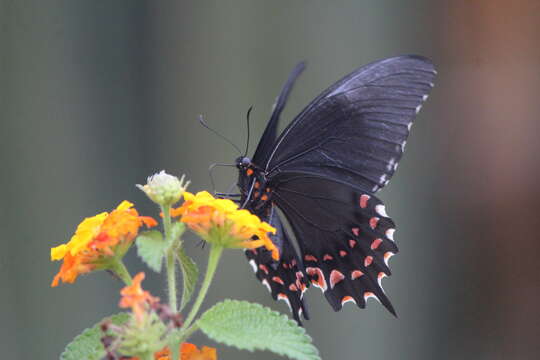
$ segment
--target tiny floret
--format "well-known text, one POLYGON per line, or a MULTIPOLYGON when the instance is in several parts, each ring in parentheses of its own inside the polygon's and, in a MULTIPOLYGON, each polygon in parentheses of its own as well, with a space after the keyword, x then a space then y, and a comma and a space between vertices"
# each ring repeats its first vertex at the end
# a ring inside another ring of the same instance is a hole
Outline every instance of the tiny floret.
POLYGON ((185 191, 190 183, 190 181, 184 181, 185 177, 184 175, 179 179, 175 176, 168 174, 164 170, 147 178, 147 184, 143 185, 135 185, 144 192, 151 200, 160 205, 169 206, 179 201, 182 195, 185 191))

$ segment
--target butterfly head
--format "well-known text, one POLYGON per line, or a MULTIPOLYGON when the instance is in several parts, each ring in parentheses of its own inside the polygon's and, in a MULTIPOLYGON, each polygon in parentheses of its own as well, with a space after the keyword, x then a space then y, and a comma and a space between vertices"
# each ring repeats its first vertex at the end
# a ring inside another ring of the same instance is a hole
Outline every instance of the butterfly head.
POLYGON ((239 156, 235 161, 237 168, 241 170, 245 170, 249 168, 251 164, 251 159, 247 157, 243 156, 239 156))

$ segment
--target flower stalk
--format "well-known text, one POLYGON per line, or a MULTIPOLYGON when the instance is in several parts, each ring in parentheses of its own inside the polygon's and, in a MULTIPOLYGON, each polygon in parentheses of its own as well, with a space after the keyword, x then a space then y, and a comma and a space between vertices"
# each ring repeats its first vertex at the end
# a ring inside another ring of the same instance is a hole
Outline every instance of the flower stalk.
POLYGON ((208 290, 215 274, 221 256, 224 248, 220 245, 216 244, 211 244, 209 258, 206 273, 198 295, 196 300, 190 312, 187 317, 181 330, 186 332, 186 334, 190 334, 195 330, 190 331, 189 327, 193 321, 205 298, 208 290))
POLYGON ((132 283, 132 278, 129 272, 124 264, 121 259, 115 259, 111 262, 110 271, 112 272, 117 276, 123 281, 125 285, 131 285, 132 283))
POLYGON ((170 210, 170 205, 161 205, 161 210, 163 214, 163 222, 165 237, 165 241, 170 245, 167 251, 166 256, 166 269, 168 289, 168 302, 169 306, 173 312, 176 312, 178 308, 177 305, 177 298, 176 275, 176 263, 174 253, 174 246, 173 242, 177 239, 172 239, 171 223, 170 210))

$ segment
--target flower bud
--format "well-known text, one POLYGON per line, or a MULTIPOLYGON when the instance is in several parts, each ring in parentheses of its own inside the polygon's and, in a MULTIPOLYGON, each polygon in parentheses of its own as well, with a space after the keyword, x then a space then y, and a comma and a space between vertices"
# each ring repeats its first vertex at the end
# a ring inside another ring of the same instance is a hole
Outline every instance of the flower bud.
POLYGON ((151 200, 160 205, 165 206, 169 206, 179 201, 182 195, 185 191, 190 182, 188 181, 184 182, 184 175, 179 179, 175 176, 168 174, 164 170, 147 178, 147 184, 143 185, 135 185, 144 192, 151 200))

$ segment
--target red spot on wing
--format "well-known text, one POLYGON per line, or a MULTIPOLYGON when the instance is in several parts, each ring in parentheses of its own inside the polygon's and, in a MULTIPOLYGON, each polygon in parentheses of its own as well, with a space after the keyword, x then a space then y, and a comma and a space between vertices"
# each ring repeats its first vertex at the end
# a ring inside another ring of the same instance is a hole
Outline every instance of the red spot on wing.
POLYGON ((372 250, 376 250, 380 245, 382 243, 382 239, 378 238, 376 239, 372 242, 371 247, 372 250))
POLYGON ((377 217, 374 217, 370 218, 369 222, 369 226, 373 229, 375 229, 376 228, 379 221, 379 218, 377 217))
POLYGON ((377 299, 376 295, 372 292, 365 292, 364 295, 364 299, 366 300, 370 298, 374 298, 377 299))
POLYGON ((327 254, 326 253, 323 257, 323 261, 329 261, 333 260, 333 257, 331 255, 327 254))
POLYGON ((343 257, 347 256, 348 253, 346 251, 342 250, 340 250, 339 253, 341 257, 343 257))
POLYGON ((266 273, 267 275, 269 274, 269 270, 268 269, 265 265, 261 264, 259 265, 259 269, 266 273))
POLYGON ((368 201, 370 198, 370 196, 365 194, 364 194, 360 196, 360 207, 364 209, 365 208, 367 207, 368 201))
POLYGON ((340 271, 336 270, 332 270, 331 274, 330 275, 330 285, 331 289, 333 289, 335 285, 342 281, 345 277, 340 271))
POLYGON ((323 292, 327 290, 327 286, 325 278, 323 273, 321 269, 320 268, 312 267, 307 267, 306 270, 307 274, 311 276, 312 278, 311 283, 315 286, 320 288, 323 292))
POLYGON ((356 241, 352 239, 351 240, 350 238, 349 243, 350 248, 354 248, 356 244, 356 241))
POLYGON ((373 257, 371 256, 366 256, 364 262, 364 266, 367 267, 372 264, 373 260, 373 257))
POLYGON ((298 291, 298 289, 296 285, 294 284, 290 284, 289 289, 291 291, 298 291))
POLYGON ((284 285, 284 284, 283 280, 279 277, 278 276, 274 276, 272 279, 272 281, 273 281, 282 285, 284 285))
POLYGON ((360 229, 356 227, 351 229, 353 234, 356 236, 360 235, 359 234, 360 229))
POLYGON ((311 261, 316 262, 318 261, 317 258, 312 255, 305 255, 304 259, 306 260, 304 261, 311 261))
POLYGON ((354 280, 358 278, 359 278, 365 274, 361 271, 359 270, 355 270, 353 271, 352 271, 351 275, 351 279, 354 280))
POLYGON ((349 302, 353 302, 356 303, 356 302, 353 297, 349 296, 344 296, 341 301, 342 307, 345 303, 349 302))

